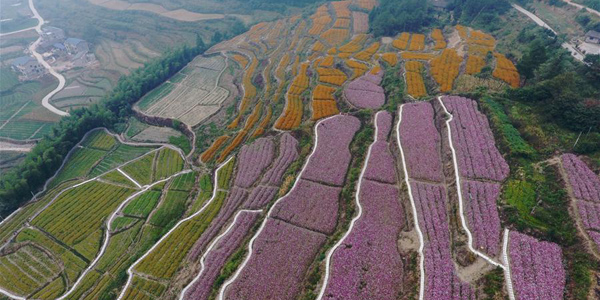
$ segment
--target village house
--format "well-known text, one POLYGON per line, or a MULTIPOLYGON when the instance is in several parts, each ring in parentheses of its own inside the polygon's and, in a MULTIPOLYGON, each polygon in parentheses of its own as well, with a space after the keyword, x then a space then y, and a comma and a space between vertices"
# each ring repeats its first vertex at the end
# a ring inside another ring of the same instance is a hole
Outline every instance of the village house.
POLYGON ((62 29, 50 26, 47 26, 42 29, 42 33, 41 36, 42 40, 39 46, 40 47, 46 51, 47 50, 51 49, 54 44, 63 42, 65 38, 65 34, 63 30, 62 29))
POLYGON ((590 43, 596 44, 600 44, 600 32, 595 31, 593 30, 589 30, 585 35, 585 42, 590 43))
POLYGON ((14 71, 19 72, 27 79, 33 79, 41 76, 47 71, 35 58, 28 56, 25 56, 14 59, 11 66, 14 71))
POLYGON ((65 40, 64 45, 69 53, 71 54, 82 53, 87 53, 89 50, 89 46, 87 42, 81 39, 75 38, 69 38, 65 40))

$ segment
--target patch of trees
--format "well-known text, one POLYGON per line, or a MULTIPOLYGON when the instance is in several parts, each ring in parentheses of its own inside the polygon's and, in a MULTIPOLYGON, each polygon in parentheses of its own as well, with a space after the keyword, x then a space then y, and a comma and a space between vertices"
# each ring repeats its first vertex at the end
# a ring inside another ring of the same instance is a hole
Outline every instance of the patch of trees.
MULTIPOLYGON (((0 179, 0 216, 6 216, 32 197, 33 192, 41 190, 46 180, 56 173, 68 153, 83 137, 91 129, 103 126, 117 131, 124 129, 126 121, 132 114, 132 104, 180 70, 196 56, 204 52, 208 48, 198 36, 195 46, 184 46, 178 49, 169 51, 160 58, 148 63, 143 67, 133 71, 130 75, 122 77, 112 92, 105 96, 100 103, 91 107, 72 111, 70 116, 62 118, 52 129, 52 133, 44 137, 32 150, 26 157, 23 163, 3 175, 0 179)), ((213 43, 219 41, 220 33, 213 39, 213 43)))
POLYGON ((419 32, 424 27, 430 24, 432 20, 428 12, 429 7, 427 1, 421 0, 381 0, 379 5, 372 10, 369 16, 370 28, 375 36, 379 36, 386 35, 391 36, 403 31, 412 32, 419 32))

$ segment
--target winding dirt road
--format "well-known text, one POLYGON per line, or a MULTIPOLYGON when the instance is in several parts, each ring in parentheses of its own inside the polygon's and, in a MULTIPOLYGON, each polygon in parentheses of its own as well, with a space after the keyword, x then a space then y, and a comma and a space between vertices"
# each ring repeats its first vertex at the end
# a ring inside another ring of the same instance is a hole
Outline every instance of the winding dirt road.
POLYGON ((38 25, 33 28, 37 31, 40 36, 34 43, 30 45, 29 49, 32 54, 37 60, 41 64, 48 70, 50 74, 57 78, 59 82, 58 86, 52 91, 45 96, 42 100, 42 105, 49 110, 54 113, 61 116, 68 116, 69 113, 61 110, 53 106, 49 101, 52 97, 64 88, 66 81, 64 77, 53 69, 43 58, 41 54, 36 51, 37 46, 41 43, 42 39, 41 35, 42 33, 41 27, 45 24, 45 22, 33 5, 33 0, 29 0, 29 6, 34 16, 38 21, 38 25))

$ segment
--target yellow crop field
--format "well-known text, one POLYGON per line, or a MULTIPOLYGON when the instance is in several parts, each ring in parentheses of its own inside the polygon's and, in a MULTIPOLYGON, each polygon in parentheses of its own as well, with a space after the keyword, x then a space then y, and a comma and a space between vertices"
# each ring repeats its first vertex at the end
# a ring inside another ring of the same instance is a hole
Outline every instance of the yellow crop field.
POLYGON ((405 70, 408 72, 416 72, 420 73, 423 69, 423 65, 421 62, 415 61, 409 61, 405 62, 405 70))
POLYGON ((334 28, 330 28, 322 34, 321 35, 320 37, 329 44, 335 46, 337 46, 344 42, 348 37, 349 35, 349 30, 347 29, 334 28))
POLYGON ((458 32, 461 39, 466 40, 468 39, 469 35, 469 30, 468 28, 461 25, 456 25, 455 27, 458 32))
POLYGON ((431 34, 431 37, 434 39, 435 43, 434 49, 437 50, 443 49, 446 48, 447 43, 446 42, 442 32, 440 29, 434 29, 431 34))
POLYGON ((445 49, 441 55, 431 60, 431 71, 432 75, 436 81, 440 86, 440 91, 444 92, 448 92, 452 90, 453 84, 455 80, 459 73, 459 67, 462 62, 462 58, 458 55, 455 49, 445 49))
POLYGON ((312 108, 312 115, 311 119, 316 120, 333 115, 338 114, 339 110, 333 94, 336 90, 335 88, 327 86, 321 85, 317 85, 313 91, 311 104, 312 108))
POLYGON ((333 26, 335 28, 339 28, 348 29, 350 26, 350 19, 342 18, 337 18, 333 26))
MULTIPOLYGON (((419 98, 427 95, 423 79, 421 74, 416 72, 406 72, 406 78, 407 92, 414 97, 419 98)), ((419 63, 420 65, 420 62, 416 62, 419 63)))
POLYGON ((387 63, 392 66, 394 66, 397 64, 398 60, 396 53, 389 52, 381 55, 381 58, 387 63))
POLYGON ((243 69, 245 69, 248 63, 248 59, 244 56, 239 54, 234 54, 232 57, 232 59, 238 63, 242 68, 243 69))
POLYGON ((370 61, 372 57, 378 50, 380 46, 380 42, 376 42, 364 50, 358 53, 354 56, 357 59, 364 61, 370 61))
POLYGON ((471 55, 469 55, 467 59, 466 68, 466 73, 471 75, 474 74, 481 72, 481 70, 485 65, 486 64, 484 59, 479 56, 471 55))
POLYGON ((315 52, 324 52, 326 46, 319 41, 317 41, 313 46, 312 51, 315 52))
POLYGON ((319 66, 324 67, 329 67, 333 66, 334 61, 334 57, 332 56, 328 56, 324 58, 319 65, 319 66))
POLYGON ((294 79, 288 90, 286 105, 282 114, 275 124, 275 128, 282 130, 289 130, 298 127, 301 123, 303 112, 303 107, 300 95, 308 88, 310 80, 307 74, 309 63, 303 63, 301 66, 301 71, 294 79))
POLYGON ((408 50, 413 51, 420 51, 424 50, 425 44, 425 35, 421 34, 413 34, 412 37, 409 48, 408 50))
POLYGON ((343 18, 350 19, 351 15, 351 10, 350 12, 349 6, 351 3, 351 1, 338 1, 334 2, 331 2, 335 12, 336 18, 343 18))
POLYGON ((346 74, 341 71, 337 69, 325 68, 321 68, 321 67, 316 69, 319 76, 319 81, 326 83, 329 83, 334 85, 341 86, 347 79, 347 78, 346 74))
POLYGON ((402 33, 401 33, 399 37, 392 42, 392 45, 396 48, 400 50, 405 50, 407 49, 410 37, 410 33, 404 32, 402 33))
POLYGON ((352 39, 352 40, 338 49, 340 52, 353 53, 360 51, 362 49, 363 45, 366 40, 367 36, 364 34, 360 34, 356 36, 352 39))
POLYGON ((413 59, 418 60, 429 60, 436 56, 435 55, 430 53, 418 53, 402 52, 401 54, 401 58, 407 60, 413 59))
POLYGON ((350 60, 345 60, 346 64, 353 70, 353 74, 351 78, 352 79, 354 79, 363 75, 369 68, 368 66, 362 63, 356 61, 350 60))
POLYGON ((230 137, 228 136, 219 136, 213 143, 209 148, 202 153, 200 157, 202 162, 207 162, 211 160, 219 149, 221 148, 221 146, 225 144, 230 137))
POLYGON ((519 74, 517 70, 512 61, 508 59, 503 55, 499 53, 493 53, 496 58, 496 66, 493 72, 493 76, 502 80, 510 84, 511 87, 515 88, 519 87, 520 83, 520 79, 519 74))

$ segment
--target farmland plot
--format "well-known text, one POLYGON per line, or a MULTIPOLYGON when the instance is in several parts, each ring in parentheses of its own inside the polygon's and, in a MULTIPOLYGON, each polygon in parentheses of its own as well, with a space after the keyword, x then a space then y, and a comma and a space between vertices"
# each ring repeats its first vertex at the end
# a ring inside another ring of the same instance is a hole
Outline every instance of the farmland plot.
POLYGON ((171 118, 178 119, 191 126, 194 126, 218 111, 221 105, 227 98, 229 94, 228 90, 219 86, 218 82, 226 64, 225 60, 222 56, 203 57, 200 56, 195 59, 183 70, 175 76, 167 86, 162 86, 149 93, 139 102, 138 107, 149 114, 167 118, 171 118))

